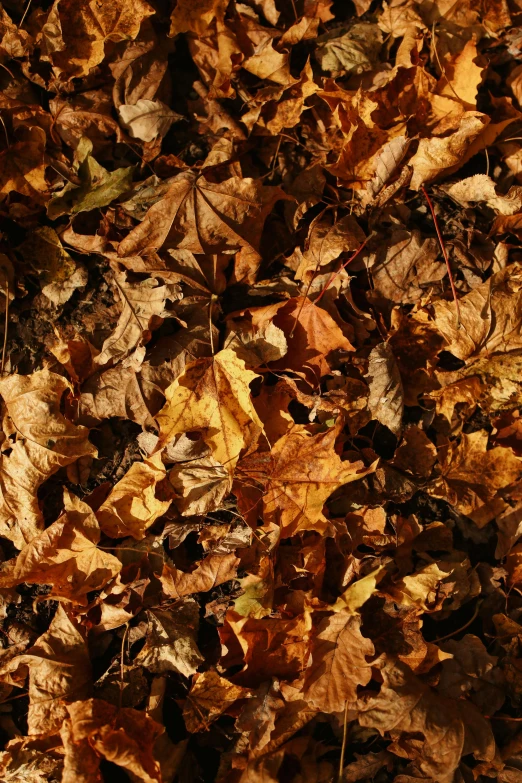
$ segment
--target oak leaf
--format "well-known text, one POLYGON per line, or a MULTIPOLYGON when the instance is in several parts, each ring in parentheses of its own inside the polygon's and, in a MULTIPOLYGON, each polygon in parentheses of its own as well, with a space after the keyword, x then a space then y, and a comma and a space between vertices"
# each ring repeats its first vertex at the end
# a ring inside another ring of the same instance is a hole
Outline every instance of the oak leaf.
POLYGON ((24 583, 52 585, 52 597, 62 597, 79 604, 86 604, 88 592, 100 589, 121 570, 121 563, 116 557, 96 547, 100 539, 100 528, 90 507, 66 491, 64 495, 65 513, 55 522, 43 531, 39 532, 21 551, 14 562, 7 564, 0 573, 0 587, 9 587, 24 583))
POLYGON ((214 459, 232 475, 241 451, 254 441, 262 430, 262 425, 255 410, 251 397, 249 385, 257 376, 245 368, 244 362, 230 349, 223 349, 211 359, 202 359, 188 365, 185 371, 165 392, 167 402, 156 418, 160 426, 160 439, 158 447, 164 447, 176 434, 202 430, 204 442, 211 448, 214 459))
POLYGON ((157 497, 157 485, 166 478, 166 472, 159 453, 141 462, 135 462, 129 469, 125 475, 113 488, 104 502, 96 513, 101 529, 109 536, 115 538, 121 538, 129 535, 138 540, 143 539, 148 528, 161 516, 166 512, 171 503, 170 499, 161 499, 157 497))
POLYGON ((88 432, 87 428, 74 426, 60 412, 60 404, 63 393, 71 387, 63 377, 42 369, 28 376, 14 375, 0 380, 0 391, 17 437, 10 454, 3 454, 0 458, 0 532, 20 549, 38 533, 42 526, 42 517, 38 504, 37 491, 41 484, 61 467, 69 465, 81 457, 96 454, 96 448, 87 440, 88 432))

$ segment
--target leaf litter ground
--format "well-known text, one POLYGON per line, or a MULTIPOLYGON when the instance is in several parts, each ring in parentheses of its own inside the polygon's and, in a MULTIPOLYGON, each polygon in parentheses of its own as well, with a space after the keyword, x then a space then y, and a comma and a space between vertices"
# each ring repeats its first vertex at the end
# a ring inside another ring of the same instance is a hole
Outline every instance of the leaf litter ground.
POLYGON ((515 1, 328 0, 54 0, 8 0, 0 10, 0 310, 2 315, 0 473, 0 777, 12 783, 96 783, 140 780, 144 783, 414 783, 522 782, 522 113, 522 2, 515 1))

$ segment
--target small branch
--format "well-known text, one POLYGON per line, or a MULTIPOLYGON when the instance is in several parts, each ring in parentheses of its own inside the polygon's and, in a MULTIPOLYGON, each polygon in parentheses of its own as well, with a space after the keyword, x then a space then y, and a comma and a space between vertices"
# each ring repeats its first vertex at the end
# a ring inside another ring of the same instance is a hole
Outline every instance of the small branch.
POLYGON ((433 204, 429 196, 425 187, 421 186, 422 191, 426 199, 432 216, 441 250, 446 263, 449 278, 452 292, 456 307, 457 321, 457 328, 459 328, 461 323, 461 318, 460 307, 457 292, 455 286, 453 275, 451 270, 450 263, 443 238, 433 204))
POLYGON ((339 275, 342 270, 357 257, 364 248, 368 242, 371 236, 371 233, 364 241, 340 268, 330 276, 330 277, 322 291, 320 293, 314 304, 318 303, 337 275, 339 275))

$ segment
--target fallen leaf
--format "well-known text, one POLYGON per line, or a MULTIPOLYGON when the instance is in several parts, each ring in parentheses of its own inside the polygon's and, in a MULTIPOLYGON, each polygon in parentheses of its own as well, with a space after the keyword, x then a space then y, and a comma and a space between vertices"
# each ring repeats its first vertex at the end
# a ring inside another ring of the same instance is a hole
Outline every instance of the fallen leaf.
POLYGON ((141 462, 135 462, 129 469, 125 475, 112 489, 107 498, 96 513, 100 526, 104 533, 113 538, 121 538, 129 535, 138 540, 144 538, 147 529, 161 516, 166 512, 171 503, 170 499, 164 500, 157 497, 157 485, 165 479, 166 472, 159 453, 141 462))
POLYGON ((167 403, 157 416, 160 432, 159 449, 171 441, 176 434, 202 430, 204 442, 211 448, 214 459, 232 475, 240 454, 261 432, 262 426, 252 402, 249 384, 258 376, 246 369, 243 361, 230 349, 225 349, 216 354, 212 359, 203 359, 190 364, 185 371, 165 392, 167 403))
POLYGON ((226 555, 210 555, 203 559, 194 571, 187 573, 173 568, 165 563, 161 577, 162 587, 167 596, 176 600, 197 592, 206 592, 237 577, 237 568, 239 560, 234 553, 226 555))
POLYGON ((388 343, 382 343, 371 350, 369 358, 368 374, 367 376, 370 392, 368 400, 368 405, 373 419, 388 427, 393 434, 399 435, 402 429, 402 419, 404 407, 404 399, 401 376, 391 348, 388 343))
POLYGON ((362 478, 373 470, 374 466, 366 468, 362 462, 343 462, 333 449, 338 433, 338 427, 331 427, 326 432, 311 435, 306 428, 297 425, 276 442, 269 454, 245 458, 240 465, 239 477, 243 475, 254 481, 261 488, 254 491, 242 487, 242 483, 238 481, 237 490, 241 505, 247 513, 253 511, 256 516, 263 516, 263 521, 281 526, 281 536, 285 538, 310 529, 326 535, 330 529, 330 524, 323 514, 323 508, 326 501, 335 490, 344 485, 362 478))
POLYGON ((431 492, 436 496, 445 498, 463 514, 469 515, 494 498, 497 492, 518 480, 522 474, 522 461, 514 455, 511 449, 498 446, 488 450, 488 433, 482 430, 468 434, 462 434, 460 443, 453 441, 445 454, 442 464, 442 475, 434 484, 431 492))
POLYGON ((196 640, 199 623, 199 609, 197 603, 190 599, 171 607, 168 611, 156 610, 148 612, 149 626, 145 644, 136 657, 135 662, 154 673, 162 673, 173 671, 186 677, 191 677, 204 660, 198 649, 196 640))
POLYGON ((361 619, 346 608, 326 618, 319 624, 312 648, 311 660, 305 674, 304 695, 308 702, 322 712, 333 713, 342 711, 347 703, 354 704, 357 700, 357 688, 368 684, 371 678, 371 666, 368 661, 374 654, 374 648, 371 641, 362 636, 360 629, 361 619))
POLYGON ((185 172, 174 177, 165 195, 149 209, 144 219, 119 245, 119 256, 147 254, 164 246, 187 250, 196 253, 217 253, 238 251, 241 247, 256 253, 264 220, 276 201, 285 196, 279 188, 265 187, 253 179, 234 177, 218 184, 206 180, 204 176, 185 172))
POLYGON ((129 708, 119 708, 98 699, 90 699, 85 701, 76 701, 67 707, 69 719, 62 730, 67 736, 66 753, 64 763, 64 780, 68 783, 78 779, 74 775, 77 770, 91 770, 91 774, 101 777, 98 771, 101 757, 122 768, 143 783, 162 783, 160 768, 152 753, 155 739, 164 729, 145 713, 129 708))
POLYGON ((2 497, 0 503, 0 532, 20 550, 44 527, 36 493, 41 484, 60 468, 71 464, 82 457, 96 454, 96 450, 88 440, 88 429, 72 425, 60 412, 62 394, 71 387, 63 377, 44 369, 29 376, 13 375, 0 380, 0 391, 17 438, 9 454, 3 454, 0 458, 0 485, 2 497))
POLYGON ((65 490, 64 497, 65 513, 45 530, 38 533, 21 551, 14 562, 6 564, 0 574, 0 587, 9 587, 24 583, 52 585, 52 596, 65 598, 74 603, 86 605, 88 592, 100 589, 121 570, 121 562, 111 554, 98 548, 100 537, 100 529, 91 508, 65 490))
POLYGON ((149 143, 158 137, 164 138, 173 123, 183 118, 160 101, 154 101, 141 98, 134 105, 126 104, 121 104, 118 109, 122 124, 132 138, 137 138, 149 143))
POLYGON ((228 680, 218 675, 215 671, 210 670, 194 676, 191 689, 187 697, 183 710, 183 716, 187 730, 191 733, 207 730, 211 723, 220 715, 225 712, 239 699, 249 698, 250 694, 249 690, 233 684, 228 680))

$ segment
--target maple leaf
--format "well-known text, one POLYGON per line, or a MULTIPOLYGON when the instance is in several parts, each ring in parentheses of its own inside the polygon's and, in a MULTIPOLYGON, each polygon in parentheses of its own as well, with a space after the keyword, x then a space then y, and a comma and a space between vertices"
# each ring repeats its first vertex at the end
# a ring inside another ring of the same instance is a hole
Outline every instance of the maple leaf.
POLYGON ((390 429, 395 435, 399 434, 402 428, 402 419, 404 407, 404 397, 401 377, 392 351, 388 343, 382 343, 371 350, 369 358, 368 379, 370 392, 368 400, 368 404, 372 417, 390 429))
POLYGON ((109 537, 118 538, 130 535, 138 540, 144 538, 147 529, 161 516, 166 512, 171 503, 171 499, 161 500, 156 495, 156 489, 158 484, 166 478, 166 472, 159 453, 141 462, 135 462, 129 469, 125 475, 113 488, 104 502, 96 513, 101 528, 109 537))
POLYGON ((488 450, 488 433, 482 430, 468 434, 462 434, 460 443, 453 441, 446 452, 442 464, 442 475, 434 484, 432 491, 434 495, 446 498, 463 514, 470 515, 496 496, 496 492, 515 482, 522 474, 522 460, 515 456, 511 449, 498 446, 488 450))
POLYGON ((0 193, 8 194, 14 191, 32 198, 38 202, 44 202, 44 196, 48 191, 48 186, 45 177, 45 169, 44 156, 46 140, 45 133, 41 128, 33 127, 25 132, 22 139, 0 153, 0 193))
POLYGON ((248 698, 250 694, 249 690, 234 684, 219 675, 214 671, 210 670, 200 674, 196 674, 193 679, 191 688, 184 706, 183 715, 187 729, 191 733, 206 730, 212 721, 228 709, 239 699, 248 698))
POLYGON ((234 553, 225 555, 209 555, 200 562, 196 569, 189 573, 184 572, 173 568, 165 563, 161 577, 161 581, 164 593, 169 597, 177 600, 183 597, 199 592, 206 592, 236 577, 239 560, 234 553))
POLYGON ((340 426, 330 428, 325 432, 311 435, 305 427, 295 425, 289 432, 278 440, 268 455, 264 454, 245 458, 240 465, 241 474, 260 484, 260 490, 245 489, 239 481, 236 491, 247 514, 254 509, 256 515, 263 515, 264 521, 281 526, 281 536, 285 538, 305 530, 313 530, 327 535, 331 525, 322 513, 325 502, 335 490, 344 485, 362 478, 374 470, 375 464, 367 469, 362 462, 343 462, 334 450, 340 426))
POLYGON ((68 465, 83 457, 96 454, 96 449, 87 441, 88 429, 72 425, 60 412, 60 403, 63 393, 71 387, 64 378, 45 369, 28 376, 15 375, 0 379, 0 390, 16 436, 11 452, 0 457, 0 532, 20 549, 38 533, 42 526, 42 518, 36 493, 41 484, 61 467, 68 465))
POLYGON ((104 341, 101 352, 95 359, 97 364, 103 365, 112 360, 116 363, 137 347, 141 341, 147 342, 150 337, 152 329, 160 325, 162 318, 168 317, 172 314, 166 309, 167 299, 176 300, 181 296, 176 285, 159 285, 156 279, 152 278, 136 283, 128 282, 123 274, 114 274, 114 280, 123 305, 119 319, 114 332, 104 341))
POLYGON ((121 570, 121 562, 115 557, 97 547, 100 537, 100 529, 91 508, 65 490, 64 496, 65 514, 45 530, 40 532, 25 546, 12 564, 7 564, 0 573, 0 587, 10 587, 24 582, 53 585, 52 595, 66 598, 74 603, 86 604, 88 592, 100 589, 121 570))
POLYGON ((157 416, 160 432, 159 448, 171 441, 176 434, 202 430, 204 442, 211 448, 213 457, 232 475, 241 451, 252 443, 263 429, 252 402, 249 384, 258 376, 245 368, 244 362, 230 349, 223 349, 211 359, 202 359, 190 364, 185 371, 165 392, 167 403, 157 416))

